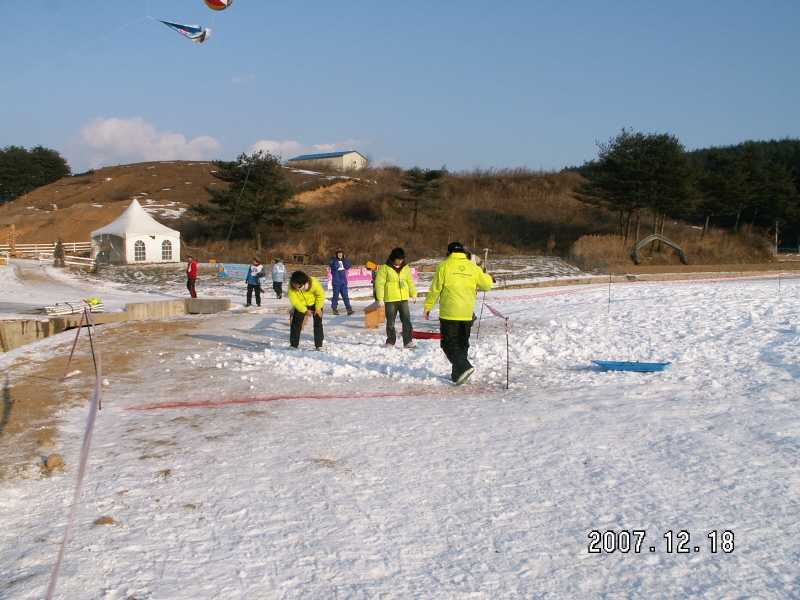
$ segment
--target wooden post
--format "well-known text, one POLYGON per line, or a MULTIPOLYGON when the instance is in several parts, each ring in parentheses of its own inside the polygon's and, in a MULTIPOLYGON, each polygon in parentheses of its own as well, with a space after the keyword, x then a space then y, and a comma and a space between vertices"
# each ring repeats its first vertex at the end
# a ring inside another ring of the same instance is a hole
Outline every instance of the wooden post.
POLYGON ((15 224, 5 226, 10 230, 7 233, 7 239, 9 243, 10 248, 9 255, 10 258, 18 258, 16 254, 16 239, 15 224))

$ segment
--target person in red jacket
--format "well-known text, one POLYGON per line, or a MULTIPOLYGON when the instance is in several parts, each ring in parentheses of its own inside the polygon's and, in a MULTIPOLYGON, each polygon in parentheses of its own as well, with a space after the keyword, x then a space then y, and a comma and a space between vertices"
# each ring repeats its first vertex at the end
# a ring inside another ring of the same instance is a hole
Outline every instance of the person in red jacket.
POLYGON ((188 262, 187 267, 187 288, 192 298, 196 298, 197 297, 195 289, 195 285, 197 277, 197 271, 198 265, 196 260, 190 255, 186 257, 188 262))

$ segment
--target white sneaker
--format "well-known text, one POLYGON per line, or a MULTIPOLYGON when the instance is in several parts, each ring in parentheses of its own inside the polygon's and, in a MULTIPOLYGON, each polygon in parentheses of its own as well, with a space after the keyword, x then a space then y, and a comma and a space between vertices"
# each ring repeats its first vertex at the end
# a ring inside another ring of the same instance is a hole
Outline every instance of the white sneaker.
POLYGON ((393 348, 394 346, 394 344, 386 343, 385 346, 387 348, 393 348))
POLYGON ((288 350, 292 350, 292 351, 300 349, 296 346, 289 345, 288 350))
POLYGON ((418 347, 417 346, 416 342, 412 341, 407 344, 404 345, 405 350, 406 349, 410 349, 418 347))
POLYGON ((324 352, 324 348, 322 346, 318 346, 317 348, 316 346, 316 351, 319 352, 324 352))

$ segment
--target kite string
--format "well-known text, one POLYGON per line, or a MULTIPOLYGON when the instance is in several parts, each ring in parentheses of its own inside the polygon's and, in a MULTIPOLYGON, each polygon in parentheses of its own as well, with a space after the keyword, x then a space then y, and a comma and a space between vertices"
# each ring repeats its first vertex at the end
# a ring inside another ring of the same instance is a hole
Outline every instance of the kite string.
POLYGON ((250 171, 250 167, 248 165, 248 170, 246 176, 243 186, 237 201, 232 219, 232 223, 225 243, 219 251, 221 253, 226 248, 231 236, 238 210, 238 208, 248 180, 250 171))
POLYGON ((54 60, 39 67, 15 79, 0 84, 0 89, 17 82, 46 68, 55 64, 68 57, 84 50, 89 47, 114 35, 148 18, 153 18, 148 16, 149 17, 143 17, 97 39, 79 48, 69 52, 59 57, 54 60))

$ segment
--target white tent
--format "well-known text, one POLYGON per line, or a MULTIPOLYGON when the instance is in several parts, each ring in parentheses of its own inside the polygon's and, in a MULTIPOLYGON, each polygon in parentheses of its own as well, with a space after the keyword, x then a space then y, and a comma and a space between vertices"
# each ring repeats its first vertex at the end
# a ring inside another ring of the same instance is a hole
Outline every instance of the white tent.
POLYGON ((180 262, 180 233, 159 223, 145 211, 137 201, 133 200, 131 204, 120 217, 108 225, 92 232, 91 236, 92 250, 92 257, 102 264, 119 264, 180 262))

